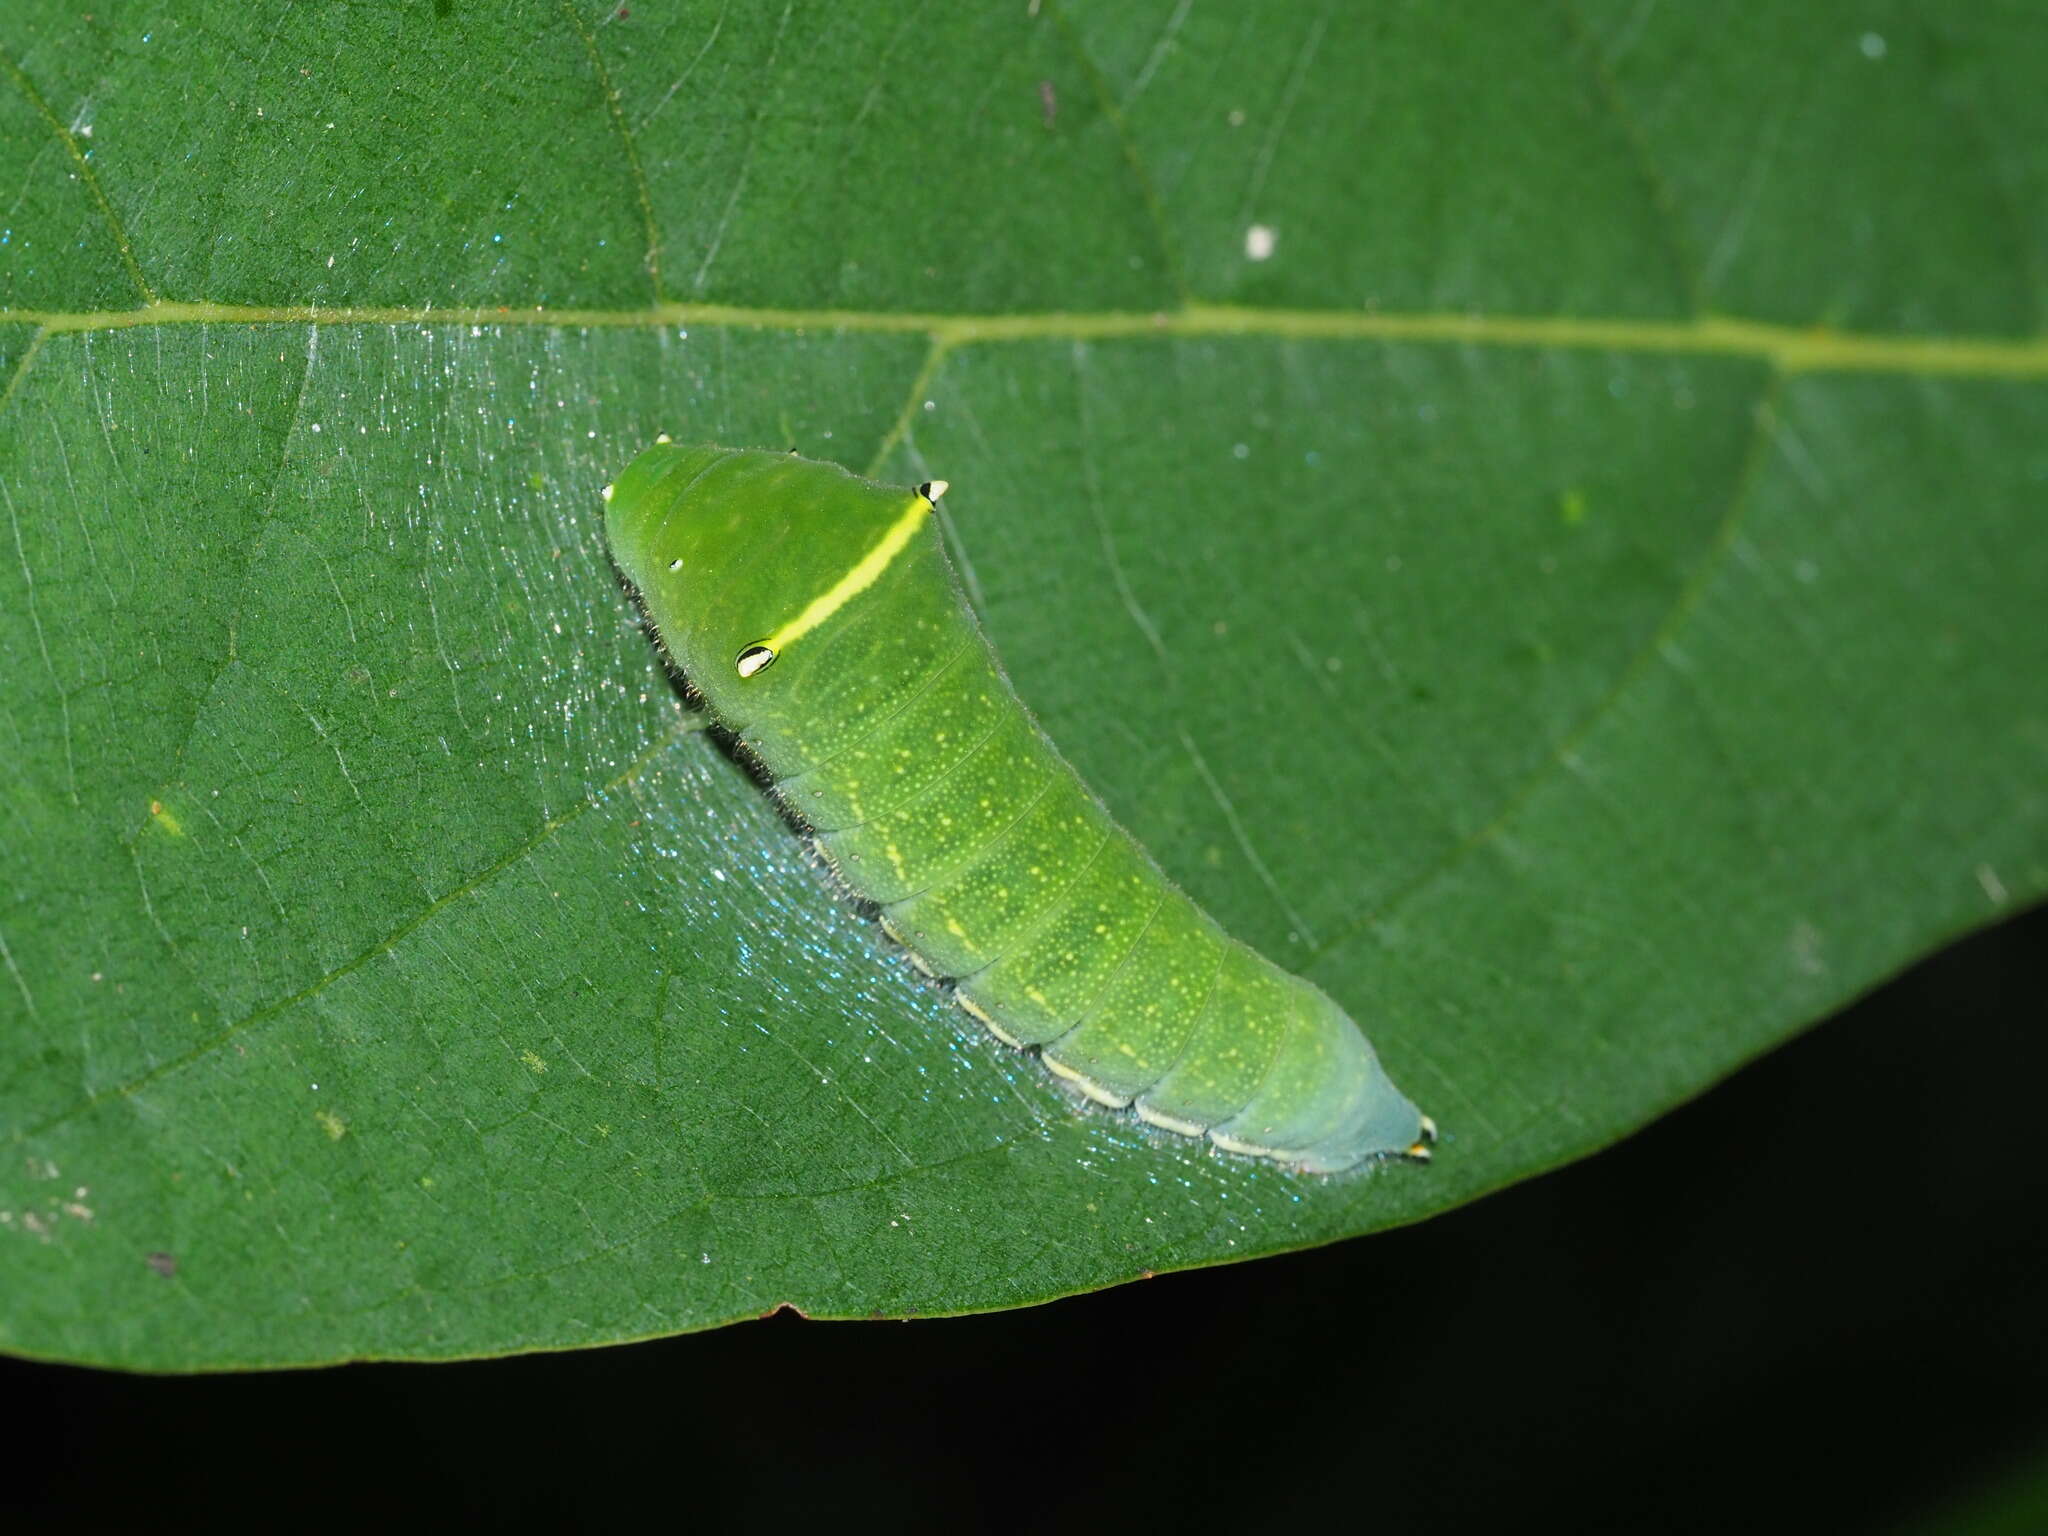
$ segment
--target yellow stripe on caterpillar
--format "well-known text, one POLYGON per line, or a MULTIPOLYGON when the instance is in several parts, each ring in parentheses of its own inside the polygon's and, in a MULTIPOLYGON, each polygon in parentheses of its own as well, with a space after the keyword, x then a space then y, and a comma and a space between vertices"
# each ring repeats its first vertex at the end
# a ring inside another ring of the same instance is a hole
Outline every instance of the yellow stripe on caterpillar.
MULTIPOLYGON (((847 603, 874 584, 909 543, 933 508, 933 501, 923 493, 914 494, 904 512, 864 557, 829 589, 811 601, 797 616, 772 634, 761 644, 779 656, 790 644, 828 620, 847 603)), ((933 482, 934 489, 942 489, 942 482, 933 482)))

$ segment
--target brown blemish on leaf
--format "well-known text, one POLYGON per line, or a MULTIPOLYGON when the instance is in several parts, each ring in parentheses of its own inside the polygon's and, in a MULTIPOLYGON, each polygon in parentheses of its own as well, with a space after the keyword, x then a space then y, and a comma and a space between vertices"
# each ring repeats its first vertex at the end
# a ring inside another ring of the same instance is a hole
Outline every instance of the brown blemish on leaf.
POLYGON ((167 1279, 175 1277, 177 1270, 177 1261, 172 1254, 162 1251, 154 1251, 146 1255, 145 1262, 150 1269, 160 1276, 167 1279))

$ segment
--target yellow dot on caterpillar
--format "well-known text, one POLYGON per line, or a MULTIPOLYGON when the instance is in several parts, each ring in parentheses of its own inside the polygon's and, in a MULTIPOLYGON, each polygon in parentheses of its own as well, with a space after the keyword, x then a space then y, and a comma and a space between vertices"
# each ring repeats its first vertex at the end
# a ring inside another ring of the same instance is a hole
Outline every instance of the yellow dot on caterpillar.
POLYGON ((765 644, 757 643, 744 648, 736 657, 735 664, 737 672, 742 679, 752 678, 764 670, 776 660, 776 652, 765 644))
POLYGON ((611 484, 607 484, 602 487, 600 493, 601 499, 608 504, 613 497, 615 487, 611 484))
POLYGON ((655 443, 665 445, 671 443, 672 439, 671 435, 664 432, 656 435, 655 443))

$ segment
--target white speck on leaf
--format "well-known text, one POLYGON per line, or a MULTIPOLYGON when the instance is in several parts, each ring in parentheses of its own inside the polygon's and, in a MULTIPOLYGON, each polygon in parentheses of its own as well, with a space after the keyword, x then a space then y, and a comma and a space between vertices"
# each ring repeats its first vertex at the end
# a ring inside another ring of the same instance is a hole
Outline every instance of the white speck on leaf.
POLYGON ((1996 905, 2004 906, 2010 899, 2010 892, 1995 870, 1988 864, 1980 864, 1975 871, 1977 880, 1989 900, 1996 905))

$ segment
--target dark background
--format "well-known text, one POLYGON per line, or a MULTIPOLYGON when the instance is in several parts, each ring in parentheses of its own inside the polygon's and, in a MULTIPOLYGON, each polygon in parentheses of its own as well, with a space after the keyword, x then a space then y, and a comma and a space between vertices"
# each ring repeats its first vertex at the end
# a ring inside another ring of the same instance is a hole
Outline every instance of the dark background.
MULTIPOLYGON (((0 1394, 13 1425, 0 1438, 0 1520, 18 1529, 531 1525, 544 1528, 933 1525, 1006 1531, 1220 1529, 1422 1533, 1477 1528, 1838 1531, 1960 1528, 1964 1504, 2048 1464, 2047 1235, 2048 907, 1952 948, 1616 1150, 1418 1227, 1297 1255, 1155 1280, 1022 1312, 909 1324, 766 1322, 630 1347, 446 1366, 364 1366, 250 1377, 139 1378, 0 1359, 0 1394)), ((2033 1528, 2011 1510, 1988 1531, 2033 1528)))

